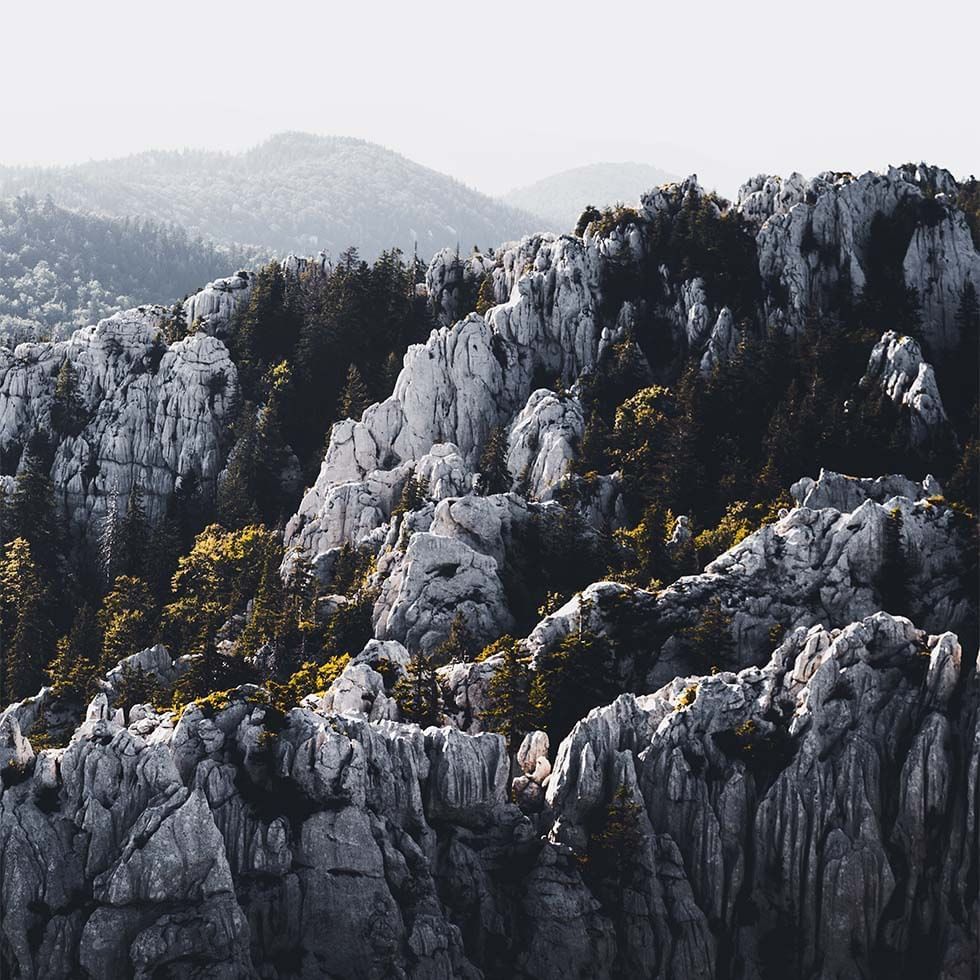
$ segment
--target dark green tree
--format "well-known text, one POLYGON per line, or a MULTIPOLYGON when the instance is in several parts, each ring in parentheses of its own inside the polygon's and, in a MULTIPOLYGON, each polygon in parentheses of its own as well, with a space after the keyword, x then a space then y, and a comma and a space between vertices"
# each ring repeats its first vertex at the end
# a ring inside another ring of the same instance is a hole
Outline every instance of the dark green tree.
POLYGON ((896 508, 888 513, 884 527, 882 562, 877 581, 877 586, 883 610, 894 615, 910 616, 908 584, 910 573, 904 530, 904 518, 900 509, 896 508))
POLYGON ((151 644, 156 624, 156 609, 150 589, 143 580, 133 576, 121 575, 114 580, 112 588, 105 597, 98 614, 98 624, 103 637, 101 668, 106 671, 112 669, 121 660, 138 652, 151 644))
POLYGON ((87 603, 79 607, 69 632, 58 640, 56 655, 46 669, 55 692, 68 694, 86 703, 94 693, 102 657, 102 641, 94 612, 87 603))
POLYGON ((42 684, 44 668, 54 653, 54 630, 48 611, 47 590, 40 565, 36 560, 30 543, 25 538, 16 538, 5 545, 0 570, 0 628, 4 646, 0 652, 0 704, 4 705, 35 693, 42 684))
POLYGON ((512 481, 507 462, 508 439, 506 430, 496 424, 490 430, 480 456, 478 465, 480 476, 479 487, 482 494, 504 493, 510 491, 512 481))
POLYGON ((77 436, 84 427, 87 415, 85 405, 80 393, 77 372, 67 356, 62 364, 57 377, 51 412, 52 425, 57 433, 64 436, 77 436))
POLYGON ((469 629, 467 625, 465 616, 460 611, 453 618, 446 638, 432 651, 431 660, 435 666, 442 666, 452 663, 462 663, 471 660, 475 652, 476 647, 469 629))
POLYGON ((423 728, 433 725, 438 725, 441 719, 440 698, 435 668, 431 658, 423 654, 419 654, 409 662, 405 675, 394 685, 393 694, 398 704, 402 719, 407 722, 414 722, 423 728))
POLYGON ((530 685, 529 660, 513 637, 506 636, 493 643, 491 655, 502 655, 502 662, 491 678, 487 690, 487 705, 480 722, 486 729, 504 735, 511 754, 517 751, 525 734, 534 729, 534 713, 531 708, 529 694, 530 685))
POLYGON ((372 402, 371 396, 358 368, 352 363, 348 369, 344 386, 340 394, 338 410, 340 418, 346 418, 359 420, 364 411, 372 402))
POLYGON ((609 669, 609 650, 607 644, 590 630, 583 628, 564 637, 555 648, 540 655, 530 689, 530 704, 539 727, 547 732, 552 744, 558 744, 571 730, 573 726, 593 708, 610 700, 617 693, 609 669))

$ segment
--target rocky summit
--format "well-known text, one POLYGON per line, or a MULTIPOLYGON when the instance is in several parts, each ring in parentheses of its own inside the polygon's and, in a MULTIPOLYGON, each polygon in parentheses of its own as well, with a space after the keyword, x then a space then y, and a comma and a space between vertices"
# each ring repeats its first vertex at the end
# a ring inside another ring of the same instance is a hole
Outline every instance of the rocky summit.
POLYGON ((0 570, 0 976, 15 978, 600 978, 740 980, 974 979, 980 962, 980 678, 977 660, 977 340, 980 329, 977 185, 923 163, 876 173, 752 178, 729 203, 689 179, 649 190, 636 205, 585 210, 573 235, 538 234, 468 254, 439 250, 430 261, 294 258, 216 280, 174 307, 140 306, 56 340, 0 349, 0 458, 4 549, 0 570))

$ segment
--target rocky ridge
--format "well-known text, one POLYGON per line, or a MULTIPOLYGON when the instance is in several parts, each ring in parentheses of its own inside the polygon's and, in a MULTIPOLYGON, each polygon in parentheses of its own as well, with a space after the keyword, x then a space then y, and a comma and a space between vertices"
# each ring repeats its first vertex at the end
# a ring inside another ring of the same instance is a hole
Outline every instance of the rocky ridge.
POLYGON ((977 900, 968 869, 976 863, 978 723, 976 677, 953 634, 930 635, 903 619, 878 613, 840 629, 794 629, 762 666, 673 680, 651 696, 624 695, 579 723, 549 761, 546 738, 529 736, 518 757, 517 790, 529 813, 508 801, 510 768, 501 737, 375 721, 313 705, 279 714, 251 687, 174 718, 137 705, 122 719, 99 694, 67 748, 33 752, 11 713, 0 722, 5 766, 0 812, 4 961, 24 977, 196 975, 231 977, 556 977, 569 975, 663 977, 774 976, 777 969, 808 977, 846 976, 889 964, 907 971, 932 962, 948 978, 969 978, 977 950, 977 900), (602 836, 612 812, 625 814, 625 837, 602 836))

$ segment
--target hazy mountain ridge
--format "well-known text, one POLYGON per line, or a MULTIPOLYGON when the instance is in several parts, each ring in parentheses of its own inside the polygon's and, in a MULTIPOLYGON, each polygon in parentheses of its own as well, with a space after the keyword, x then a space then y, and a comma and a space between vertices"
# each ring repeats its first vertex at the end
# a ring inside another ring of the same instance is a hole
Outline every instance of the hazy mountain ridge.
POLYGON ((258 250, 218 245, 192 236, 177 226, 130 218, 112 218, 66 209, 49 200, 41 201, 26 196, 0 202, 0 342, 11 346, 22 341, 66 337, 71 331, 142 303, 173 303, 228 269, 252 267, 260 259, 258 250))
POLYGON ((350 138, 284 133, 238 155, 203 151, 155 151, 114 160, 91 162, 63 168, 0 168, 0 194, 21 193, 50 194, 61 203, 113 215, 135 215, 177 222, 195 233, 226 243, 249 243, 280 253, 326 250, 335 255, 352 245, 368 258, 395 246, 410 255, 416 245, 424 257, 445 246, 489 245, 531 232, 540 220, 486 196, 448 177, 373 143, 350 138))
POLYGON ((571 231, 582 212, 589 205, 600 208, 633 201, 649 189, 677 179, 674 175, 652 165, 633 162, 605 162, 581 166, 548 176, 532 183, 512 190, 502 196, 503 200, 515 207, 524 209, 540 216, 550 223, 549 230, 559 232, 571 231))

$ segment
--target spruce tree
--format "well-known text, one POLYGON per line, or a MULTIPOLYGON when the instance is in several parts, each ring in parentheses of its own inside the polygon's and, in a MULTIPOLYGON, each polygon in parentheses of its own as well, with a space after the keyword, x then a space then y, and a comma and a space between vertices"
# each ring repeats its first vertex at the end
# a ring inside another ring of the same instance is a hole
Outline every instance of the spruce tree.
POLYGON ((481 493, 486 494, 504 493, 510 491, 512 481, 507 462, 508 439, 506 430, 496 425, 491 428, 480 456, 478 465, 480 476, 479 488, 481 493))
POLYGON ((85 425, 86 412, 84 403, 79 392, 78 378, 77 373, 70 360, 66 357, 62 364, 57 377, 51 411, 52 425, 57 433, 67 436, 77 436, 85 425))
POLYGON ((34 694, 42 684, 44 668, 54 653, 54 631, 48 612, 47 592, 41 570, 29 542, 23 538, 16 538, 5 546, 0 567, 0 632, 4 638, 0 657, 0 705, 34 694))
POLYGON ((156 623, 156 612, 152 594, 145 581, 134 576, 120 575, 114 580, 112 588, 103 600, 98 616, 98 624, 103 636, 101 668, 105 671, 112 669, 119 661, 140 651, 151 644, 156 623))
POLYGON ((258 522, 257 492, 259 457, 259 440, 255 406, 246 402, 235 426, 236 439, 218 485, 216 506, 218 520, 223 527, 229 530, 236 530, 258 522))
POLYGON ((84 702, 88 700, 94 692, 102 655, 102 646, 95 615, 88 604, 83 604, 78 610, 69 632, 58 640, 56 655, 47 668, 47 673, 56 692, 69 694, 84 702))
POLYGON ((51 579, 59 572, 63 534, 56 508, 53 485, 40 455, 29 450, 26 463, 16 477, 15 488, 9 500, 5 516, 6 521, 5 536, 8 540, 17 537, 23 538, 30 544, 33 557, 38 564, 42 578, 51 579))
POLYGON ((439 690, 433 660, 428 656, 421 653, 410 661, 406 669, 406 674, 394 685, 393 694, 399 706, 402 719, 407 722, 414 722, 423 728, 439 724, 441 718, 439 690))
POLYGON ((338 401, 338 413, 340 418, 359 420, 364 411, 372 402, 369 391, 357 366, 352 363, 348 368, 345 382, 338 401))
POLYGON ((588 629, 581 628, 562 639, 554 650, 548 651, 539 657, 529 696, 530 704, 538 726, 546 730, 553 744, 558 744, 588 711, 615 696, 616 690, 609 673, 609 651, 605 642, 588 629))
POLYGON ((529 698, 530 677, 528 667, 528 659, 522 652, 518 641, 508 635, 495 642, 491 656, 500 654, 504 660, 492 676, 487 688, 487 706, 481 718, 482 725, 487 729, 504 735, 510 752, 515 753, 525 734, 534 729, 534 717, 529 698))
POLYGON ((909 576, 908 561, 904 538, 904 518, 901 510, 896 508, 890 511, 885 521, 882 556, 882 562, 877 582, 882 609, 894 615, 909 616, 908 580, 909 576))
POLYGON ((462 663, 471 659, 476 648, 466 622, 465 616, 460 612, 453 617, 447 637, 433 650, 431 657, 432 661, 437 667, 452 663, 462 663))
POLYGON ((135 484, 130 491, 125 512, 118 524, 111 564, 113 578, 120 575, 141 576, 145 574, 149 556, 151 531, 145 508, 142 489, 135 484))
POLYGON ((262 570, 255 596, 252 601, 249 619, 238 641, 237 653, 244 658, 252 655, 267 642, 278 647, 285 640, 289 624, 287 592, 280 576, 279 567, 282 557, 281 548, 269 546, 262 562, 262 570))

